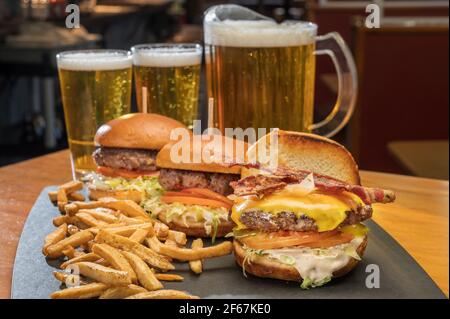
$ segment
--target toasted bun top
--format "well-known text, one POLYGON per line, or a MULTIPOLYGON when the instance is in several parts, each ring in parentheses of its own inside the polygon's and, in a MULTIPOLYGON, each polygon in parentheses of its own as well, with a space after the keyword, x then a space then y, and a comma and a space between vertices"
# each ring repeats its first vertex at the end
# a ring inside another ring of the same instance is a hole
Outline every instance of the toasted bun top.
MULTIPOLYGON (((247 153, 247 160, 253 158, 260 162, 258 158, 258 147, 265 147, 269 155, 271 139, 271 134, 278 134, 278 167, 285 169, 300 170, 304 170, 319 174, 325 175, 351 184, 360 185, 360 178, 357 164, 348 150, 340 144, 327 138, 311 134, 280 130, 274 131, 261 138, 254 144, 249 149, 247 153)), ((248 169, 242 168, 242 177, 259 173, 261 171, 254 169, 248 169)), ((268 168, 270 163, 261 163, 262 168, 268 168)))
POLYGON ((248 148, 248 143, 241 141, 218 135, 198 136, 192 136, 187 140, 181 140, 177 142, 172 142, 164 146, 157 155, 156 161, 156 165, 161 168, 186 170, 233 174, 240 174, 241 170, 240 166, 231 164, 244 163, 244 155, 248 148), (186 149, 186 158, 181 159, 183 154, 181 149, 186 149), (171 159, 171 152, 176 156, 171 159))
POLYGON ((179 128, 183 128, 188 129, 185 125, 173 119, 158 114, 136 113, 131 113, 112 120, 103 125, 98 129, 94 139, 96 146, 108 147, 129 148, 159 150, 170 141, 170 133, 172 129, 179 128))

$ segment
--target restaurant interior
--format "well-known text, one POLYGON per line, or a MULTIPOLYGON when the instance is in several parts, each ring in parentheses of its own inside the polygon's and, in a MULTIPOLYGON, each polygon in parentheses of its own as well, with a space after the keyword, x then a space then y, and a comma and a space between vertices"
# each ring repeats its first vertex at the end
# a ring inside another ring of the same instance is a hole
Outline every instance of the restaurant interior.
MULTIPOLYGON (((361 169, 448 180, 449 172, 448 151, 449 111, 448 18, 449 0, 396 0, 374 1, 382 8, 379 28, 369 28, 365 22, 369 12, 365 12, 369 1, 333 0, 240 0, 232 1, 178 0, 0 0, 0 167, 67 148, 67 136, 56 63, 56 54, 66 50, 103 48, 129 50, 132 46, 142 43, 203 43, 203 13, 210 6, 226 3, 239 4, 281 22, 285 20, 310 20, 319 26, 318 33, 338 32, 349 46, 355 59, 359 83, 355 111, 347 126, 332 138, 347 146, 356 159, 361 169), (68 4, 77 4, 80 9, 80 27, 72 29, 65 28, 67 13, 65 9, 68 4)), ((317 56, 314 98, 314 121, 320 121, 330 113, 338 94, 338 80, 332 61, 325 57, 317 56)), ((208 107, 205 73, 203 65, 199 99, 199 118, 206 119, 208 107)), ((133 91, 131 110, 137 110, 135 93, 133 91)))

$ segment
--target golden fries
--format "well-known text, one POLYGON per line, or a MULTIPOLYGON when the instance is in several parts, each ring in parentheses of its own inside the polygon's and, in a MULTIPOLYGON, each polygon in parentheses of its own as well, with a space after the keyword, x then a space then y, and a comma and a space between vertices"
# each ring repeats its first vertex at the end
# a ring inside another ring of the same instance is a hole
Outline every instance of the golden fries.
POLYGON ((87 213, 84 213, 79 211, 79 212, 74 215, 80 220, 80 221, 89 226, 94 227, 101 227, 109 224, 105 223, 107 222, 100 221, 91 215, 87 213))
POLYGON ((88 242, 94 238, 93 234, 87 230, 83 230, 68 237, 56 243, 51 245, 46 248, 44 254, 50 258, 55 258, 59 257, 63 255, 62 251, 68 246, 76 247, 88 242))
POLYGON ((135 272, 132 267, 127 260, 120 252, 120 251, 113 247, 106 244, 93 244, 92 251, 97 255, 108 261, 110 265, 114 268, 118 270, 124 271, 128 273, 133 283, 137 283, 137 276, 135 272))
POLYGON ((63 223, 65 224, 60 225, 56 230, 46 236, 44 241, 44 245, 42 251, 45 256, 48 252, 47 251, 48 247, 57 243, 64 239, 67 233, 67 224, 63 223))
MULTIPOLYGON (((84 195, 80 194, 82 193, 72 192, 74 193, 68 193, 67 196, 70 201, 83 201, 85 200, 84 195)), ((55 202, 53 203, 57 202, 57 191, 50 191, 48 194, 50 201, 55 202)))
MULTIPOLYGON (((202 261, 200 260, 196 260, 194 261, 189 261, 189 266, 193 273, 198 274, 202 273, 203 268, 202 261)), ((195 250, 196 249, 203 248, 203 242, 201 238, 199 238, 192 241, 191 248, 195 250)))
POLYGON ((163 223, 161 222, 155 221, 154 226, 154 230, 158 239, 164 240, 165 239, 168 237, 169 229, 169 227, 163 223))
POLYGON ((143 287, 132 284, 125 287, 126 286, 114 287, 110 288, 105 291, 100 295, 99 299, 122 299, 140 293, 147 292, 147 290, 143 287))
POLYGON ((173 290, 165 289, 167 290, 162 290, 146 292, 141 293, 125 298, 128 299, 199 299, 199 297, 197 296, 190 295, 186 293, 181 291, 173 290))
POLYGON ((88 284, 90 282, 83 279, 78 275, 61 272, 54 271, 53 274, 55 278, 56 279, 67 286, 71 286, 82 285, 88 284))
POLYGON ((131 265, 137 275, 138 280, 141 285, 149 291, 153 290, 162 289, 163 285, 160 283, 146 263, 140 258, 134 254, 129 252, 124 251, 123 254, 131 265))
POLYGON ((168 233, 167 239, 173 240, 176 243, 181 246, 185 246, 187 241, 186 234, 182 232, 171 230, 169 230, 168 233))
POLYGON ((88 254, 83 254, 81 255, 68 260, 62 263, 60 266, 61 269, 65 269, 70 265, 75 263, 87 261, 89 262, 93 262, 99 260, 100 258, 99 256, 93 253, 86 253, 88 254))
POLYGON ((68 232, 71 236, 72 235, 80 231, 80 229, 76 226, 71 224, 71 225, 68 226, 68 232))
POLYGON ((108 285, 121 286, 126 286, 131 284, 131 278, 127 272, 123 271, 116 270, 112 268, 103 266, 92 262, 80 262, 70 265, 70 268, 78 272, 82 275, 108 285))
POLYGON ((63 189, 66 193, 67 194, 69 194, 83 189, 83 183, 79 181, 70 181, 66 183, 60 186, 59 185, 59 189, 63 189))
POLYGON ((135 241, 139 243, 142 243, 147 236, 148 236, 149 232, 150 231, 142 228, 139 229, 135 230, 129 238, 131 240, 135 241))
POLYGON ((203 248, 191 249, 175 247, 167 245, 162 243, 155 237, 145 239, 151 249, 160 254, 166 256, 182 261, 191 261, 222 256, 230 254, 232 251, 232 246, 231 242, 227 241, 221 243, 217 245, 203 248))
POLYGON ((101 229, 95 238, 95 241, 99 243, 105 243, 118 249, 130 252, 135 254, 144 260, 148 264, 153 267, 163 270, 171 270, 176 268, 162 256, 156 253, 152 250, 128 238, 111 233, 106 230, 101 229))
POLYGON ((108 231, 115 234, 122 236, 127 237, 131 236, 136 230, 140 229, 144 229, 153 236, 154 235, 152 223, 142 223, 140 224, 130 225, 115 227, 108 227, 108 231))
POLYGON ((117 217, 112 214, 112 210, 102 208, 98 208, 96 209, 81 209, 77 212, 79 213, 83 213, 91 215, 91 216, 100 221, 107 222, 105 223, 111 224, 118 223, 119 221, 117 217))
POLYGON ((65 212, 64 208, 65 206, 68 202, 69 201, 66 193, 65 189, 59 188, 57 192, 57 204, 58 208, 61 213, 65 212))
POLYGON ((183 281, 184 279, 185 278, 180 275, 175 274, 171 274, 157 273, 159 274, 155 274, 155 276, 158 280, 163 281, 183 281))
POLYGON ((108 200, 102 201, 104 207, 120 211, 129 217, 140 217, 144 218, 148 220, 152 220, 150 216, 146 213, 144 209, 135 202, 131 200, 117 200, 113 199, 115 200, 108 200))
POLYGON ((108 287, 108 286, 102 283, 92 283, 80 286, 68 288, 63 290, 57 291, 51 294, 50 297, 53 299, 87 299, 97 297, 101 295, 108 287))

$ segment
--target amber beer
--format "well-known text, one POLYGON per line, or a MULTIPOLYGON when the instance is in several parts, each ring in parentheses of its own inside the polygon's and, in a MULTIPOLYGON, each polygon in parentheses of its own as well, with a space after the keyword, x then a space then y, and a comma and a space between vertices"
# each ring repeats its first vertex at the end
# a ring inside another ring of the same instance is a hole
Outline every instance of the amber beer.
POLYGON ((99 50, 83 51, 64 52, 57 55, 57 59, 62 98, 69 145, 71 154, 74 177, 79 178, 96 168, 91 156, 94 149, 93 138, 99 126, 112 119, 130 112, 132 71, 132 62, 131 53, 125 51, 99 50))
POLYGON ((205 22, 206 63, 207 69, 208 97, 214 99, 215 115, 214 113, 215 126, 222 130, 227 127, 256 128, 276 128, 299 131, 309 131, 313 120, 313 105, 315 62, 315 45, 316 25, 302 22, 290 22, 278 24, 272 21, 228 21, 205 22))
POLYGON ((132 48, 137 102, 139 111, 143 111, 143 103, 146 103, 147 112, 158 113, 178 120, 191 128, 194 121, 198 116, 198 103, 202 47, 194 44, 156 44, 154 45, 139 45, 132 48), (144 89, 147 93, 142 93, 144 89), (143 100, 146 95, 146 101, 143 100))

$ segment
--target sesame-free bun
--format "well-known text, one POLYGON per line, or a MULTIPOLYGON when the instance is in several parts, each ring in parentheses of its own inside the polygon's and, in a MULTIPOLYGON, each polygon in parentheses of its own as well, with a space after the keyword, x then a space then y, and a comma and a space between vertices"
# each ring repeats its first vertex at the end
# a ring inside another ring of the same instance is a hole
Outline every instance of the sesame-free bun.
POLYGON ((248 148, 248 144, 242 141, 218 135, 211 136, 195 137, 191 136, 188 141, 184 142, 182 145, 188 147, 187 157, 185 162, 175 160, 171 158, 171 151, 176 152, 180 155, 182 154, 181 148, 181 142, 172 142, 165 145, 158 153, 156 159, 156 165, 160 168, 186 170, 205 172, 232 174, 240 174, 242 168, 238 165, 230 165, 233 163, 243 163, 245 153, 248 148))
MULTIPOLYGON (((188 219, 185 224, 180 218, 173 219, 168 223, 165 212, 158 214, 158 219, 168 226, 170 229, 183 232, 187 235, 194 237, 211 238, 213 233, 207 234, 203 222, 195 222, 188 219)), ((219 224, 217 229, 216 238, 224 237, 226 235, 231 232, 235 224, 231 221, 225 221, 221 220, 219 224)))
POLYGON ((174 119, 157 114, 149 113, 130 113, 110 121, 103 125, 98 129, 94 139, 96 146, 106 147, 123 148, 142 149, 159 150, 170 141, 170 134, 172 129, 179 128, 184 128, 188 130, 186 126, 174 119))
MULTIPOLYGON (((258 277, 271 278, 283 280, 300 282, 302 278, 295 267, 279 262, 266 256, 254 255, 248 263, 246 260, 245 267, 245 272, 258 277)), ((234 255, 237 263, 241 268, 244 261, 245 251, 241 243, 235 239, 233 243, 234 249, 234 255)), ((345 275, 355 268, 358 263, 358 260, 351 258, 347 264, 333 273, 333 277, 340 277, 345 275)), ((357 253, 361 258, 363 256, 367 243, 367 235, 357 249, 357 253)))
MULTIPOLYGON (((342 145, 334 141, 324 137, 312 134, 280 130, 274 131, 259 139, 256 143, 249 147, 247 154, 247 160, 253 157, 257 162, 261 162, 258 158, 258 147, 265 147, 268 155, 270 146, 270 134, 278 134, 278 167, 283 169, 304 170, 319 174, 328 176, 351 184, 360 185, 360 179, 358 167, 353 157, 347 149, 342 145)), ((242 168, 242 177, 258 174, 260 170, 242 168)), ((268 164, 261 163, 262 168, 268 167, 268 164)))

